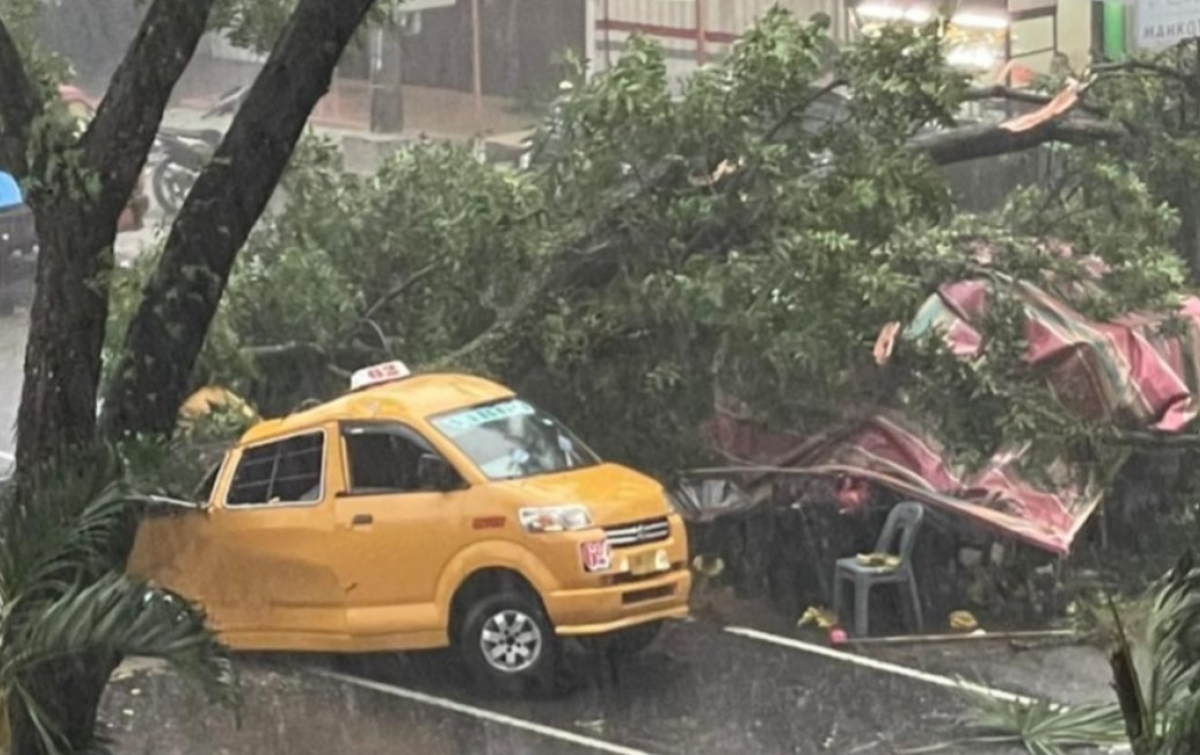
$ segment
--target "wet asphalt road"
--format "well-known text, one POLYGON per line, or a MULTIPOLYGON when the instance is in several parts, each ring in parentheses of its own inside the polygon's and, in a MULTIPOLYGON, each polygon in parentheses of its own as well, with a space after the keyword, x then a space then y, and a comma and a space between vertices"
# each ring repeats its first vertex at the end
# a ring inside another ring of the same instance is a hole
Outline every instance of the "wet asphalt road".
POLYGON ((573 658, 574 682, 563 697, 550 701, 490 698, 467 692, 467 686, 437 657, 375 669, 369 660, 352 664, 351 671, 368 678, 472 704, 518 718, 532 720, 657 755, 783 753, 803 755, 822 753, 884 753, 951 737, 957 721, 968 708, 963 694, 887 673, 731 635, 714 625, 696 623, 673 625, 650 652, 620 667, 614 681, 602 685, 603 676, 583 655, 573 658))
POLYGON ((951 740, 968 705, 962 694, 926 683, 732 635, 711 624, 675 624, 648 653, 621 667, 615 685, 601 687, 581 656, 574 659, 576 684, 552 699, 524 700, 469 693, 454 665, 441 654, 363 657, 349 663, 322 658, 257 657, 247 662, 245 722, 238 732, 226 714, 196 708, 171 676, 136 676, 114 686, 105 707, 121 752, 194 754, 223 753, 333 753, 415 755, 564 755, 611 752, 627 755, 874 755, 951 740), (335 670, 379 684, 373 689, 319 676, 320 670, 335 670))

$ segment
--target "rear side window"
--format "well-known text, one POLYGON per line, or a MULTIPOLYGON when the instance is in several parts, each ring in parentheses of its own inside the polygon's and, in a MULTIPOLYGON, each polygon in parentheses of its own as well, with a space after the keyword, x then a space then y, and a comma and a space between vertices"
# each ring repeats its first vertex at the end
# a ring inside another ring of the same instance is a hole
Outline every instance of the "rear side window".
POLYGON ((227 506, 248 506, 293 503, 312 503, 320 500, 323 480, 325 435, 322 431, 290 437, 284 440, 252 447, 243 452, 227 498, 227 506))

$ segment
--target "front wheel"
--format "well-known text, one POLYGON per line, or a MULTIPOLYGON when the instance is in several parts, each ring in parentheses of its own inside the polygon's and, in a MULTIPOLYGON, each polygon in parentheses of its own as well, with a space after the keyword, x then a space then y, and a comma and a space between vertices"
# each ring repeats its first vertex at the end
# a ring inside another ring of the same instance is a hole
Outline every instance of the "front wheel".
POLYGON ((459 640, 459 651, 481 692, 527 691, 552 687, 557 669, 558 645, 554 630, 543 610, 534 598, 519 592, 505 592, 485 597, 476 602, 467 613, 459 640))

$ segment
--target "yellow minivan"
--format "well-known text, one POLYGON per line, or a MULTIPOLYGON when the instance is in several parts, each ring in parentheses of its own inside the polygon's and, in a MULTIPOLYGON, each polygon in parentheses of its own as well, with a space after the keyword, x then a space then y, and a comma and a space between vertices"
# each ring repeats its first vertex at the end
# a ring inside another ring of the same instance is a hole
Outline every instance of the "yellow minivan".
POLYGON ((146 518, 138 533, 129 569, 195 601, 205 609, 216 632, 233 649, 336 652, 397 651, 455 646, 477 679, 487 685, 548 679, 554 674, 560 638, 612 635, 615 647, 635 651, 649 643, 664 620, 686 616, 690 583, 684 525, 657 482, 625 467, 605 462, 555 419, 495 382, 460 374, 413 374, 395 361, 356 372, 349 393, 326 404, 251 427, 207 480, 201 506, 146 518))

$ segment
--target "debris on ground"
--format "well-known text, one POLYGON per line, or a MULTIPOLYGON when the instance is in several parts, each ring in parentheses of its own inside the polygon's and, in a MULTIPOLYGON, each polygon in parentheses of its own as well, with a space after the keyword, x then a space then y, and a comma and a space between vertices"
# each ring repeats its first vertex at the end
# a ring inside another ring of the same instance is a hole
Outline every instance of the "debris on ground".
POLYGON ((822 607, 808 607, 799 620, 797 626, 801 627, 812 625, 820 629, 828 629, 833 627, 837 624, 838 616, 831 611, 822 607))
POLYGON ((972 613, 964 610, 953 611, 949 616, 949 624, 952 629, 963 632, 972 632, 980 629, 978 621, 972 613))

